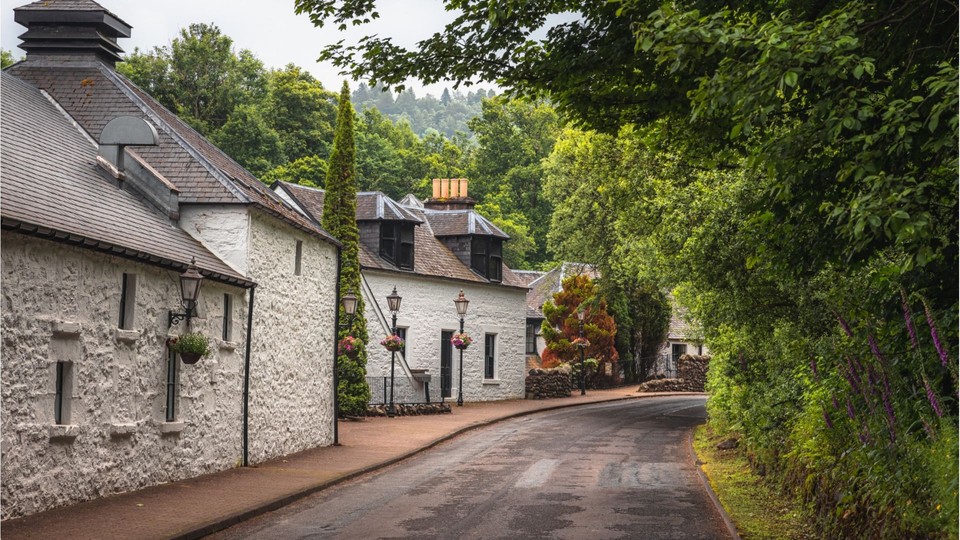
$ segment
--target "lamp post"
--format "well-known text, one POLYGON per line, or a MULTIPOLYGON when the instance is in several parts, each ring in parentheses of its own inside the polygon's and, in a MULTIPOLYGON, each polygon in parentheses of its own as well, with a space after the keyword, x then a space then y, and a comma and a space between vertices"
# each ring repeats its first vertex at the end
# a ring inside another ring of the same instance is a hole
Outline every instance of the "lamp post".
POLYGON ((195 258, 191 257, 191 262, 185 272, 180 275, 181 299, 181 304, 184 310, 183 313, 168 312, 168 328, 178 323, 182 320, 186 318, 188 325, 198 301, 200 287, 204 278, 199 272, 195 264, 195 258))
MULTIPOLYGON (((578 347, 580 351, 580 391, 581 395, 585 395, 585 361, 584 356, 585 354, 582 342, 578 347)), ((579 321, 579 336, 582 340, 584 336, 584 323, 585 311, 581 310, 577 312, 577 317, 579 321)))
MULTIPOLYGON (((397 316, 399 311, 402 298, 397 293, 396 287, 394 287, 392 293, 387 296, 388 308, 392 316, 392 326, 391 333, 395 336, 397 332, 397 316)), ((390 386, 390 398, 387 413, 389 417, 395 416, 396 412, 394 404, 394 387, 395 365, 395 355, 396 351, 391 350, 391 363, 390 386)))
MULTIPOLYGON (((461 335, 464 331, 464 317, 467 311, 469 302, 465 297, 462 289, 461 289, 458 296, 454 301, 459 318, 460 327, 459 328, 461 335)), ((463 394, 462 390, 463 384, 463 349, 459 348, 459 376, 458 393, 457 406, 463 406, 463 394)))

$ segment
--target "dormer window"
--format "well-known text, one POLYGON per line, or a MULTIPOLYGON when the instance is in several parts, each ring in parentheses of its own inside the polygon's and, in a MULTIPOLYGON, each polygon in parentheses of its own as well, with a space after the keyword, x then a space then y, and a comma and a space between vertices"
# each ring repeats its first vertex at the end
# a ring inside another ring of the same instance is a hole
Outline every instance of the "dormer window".
POLYGON ((381 221, 380 226, 380 257, 401 269, 414 270, 414 223, 395 221, 381 221))
POLYGON ((490 281, 495 282, 502 282, 502 240, 498 238, 487 236, 473 236, 471 242, 471 268, 478 273, 490 281))

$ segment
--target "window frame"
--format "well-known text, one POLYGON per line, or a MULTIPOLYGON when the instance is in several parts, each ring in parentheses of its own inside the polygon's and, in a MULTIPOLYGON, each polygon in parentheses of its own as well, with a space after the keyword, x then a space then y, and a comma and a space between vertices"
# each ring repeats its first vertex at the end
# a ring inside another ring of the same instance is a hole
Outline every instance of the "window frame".
POLYGON ((485 333, 484 352, 484 380, 496 380, 496 365, 497 333, 485 333))
POLYGON ((232 341, 233 333, 233 307, 234 303, 232 294, 228 293, 224 293, 223 297, 222 338, 223 341, 228 342, 232 341))
POLYGON ((379 224, 379 256, 386 261, 401 269, 413 271, 415 262, 415 224, 405 221, 383 220, 379 224))
POLYGON ((294 276, 300 276, 302 272, 303 245, 303 240, 296 240, 295 253, 295 257, 294 276))
POLYGON ((179 381, 179 365, 176 352, 172 350, 168 347, 167 354, 166 381, 165 422, 176 422, 179 410, 177 402, 179 381))
POLYGON ((492 282, 502 282, 502 239, 491 236, 473 235, 471 238, 470 261, 470 266, 473 271, 492 282))
POLYGON ((137 274, 123 272, 121 279, 120 301, 118 313, 118 328, 124 330, 132 330, 135 322, 136 292, 137 288, 137 274))
POLYGON ((54 392, 54 424, 59 425, 69 425, 71 418, 71 409, 73 373, 73 362, 67 361, 57 361, 54 368, 55 387, 54 392))

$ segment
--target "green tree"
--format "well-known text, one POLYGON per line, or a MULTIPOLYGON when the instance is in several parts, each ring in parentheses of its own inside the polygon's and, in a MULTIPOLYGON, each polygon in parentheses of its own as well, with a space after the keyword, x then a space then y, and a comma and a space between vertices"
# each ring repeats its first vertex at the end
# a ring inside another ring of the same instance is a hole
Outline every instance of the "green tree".
MULTIPOLYGON (((350 101, 350 92, 348 84, 344 82, 340 96, 334 141, 327 172, 322 226, 342 242, 340 288, 342 295, 352 290, 358 298, 357 312, 360 316, 352 318, 349 326, 339 330, 338 337, 352 336, 367 344, 367 332, 362 294, 359 255, 359 232, 356 220, 356 198, 357 194, 354 135, 353 131, 354 111, 350 101)), ((340 414, 359 415, 365 412, 370 398, 370 390, 365 379, 366 351, 362 349, 355 360, 345 355, 339 355, 339 382, 338 391, 340 414)), ((339 306, 341 321, 347 321, 346 315, 339 306)))
POLYGON ((16 60, 11 52, 5 49, 0 49, 0 69, 4 69, 13 64, 18 61, 16 60))
POLYGON ((279 180, 310 187, 320 187, 325 185, 327 174, 327 162, 316 156, 307 156, 283 165, 278 166, 265 173, 261 178, 264 182, 269 183, 279 180))
POLYGON ((312 76, 296 65, 289 64, 281 70, 271 70, 267 76, 269 93, 268 106, 270 123, 280 137, 284 153, 291 162, 309 156, 328 157, 333 136, 336 115, 335 94, 324 89, 323 85, 312 76))
POLYGON ((210 135, 210 139, 220 148, 257 177, 271 169, 287 161, 280 138, 276 131, 270 127, 257 108, 250 105, 239 105, 229 115, 226 123, 210 135))

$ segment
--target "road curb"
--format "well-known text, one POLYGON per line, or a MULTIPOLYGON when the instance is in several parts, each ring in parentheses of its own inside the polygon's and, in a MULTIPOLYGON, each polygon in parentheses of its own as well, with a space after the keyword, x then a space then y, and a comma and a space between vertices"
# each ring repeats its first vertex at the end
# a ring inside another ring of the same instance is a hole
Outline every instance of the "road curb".
MULTIPOLYGON (((311 495, 364 475, 383 469, 408 459, 468 432, 508 420, 539 413, 574 407, 648 398, 697 395, 704 395, 696 392, 672 392, 653 395, 645 394, 631 395, 585 403, 564 403, 533 410, 516 412, 507 415, 473 423, 462 427, 409 452, 345 474, 341 476, 259 504, 255 507, 228 515, 192 528, 169 538, 173 540, 194 540, 223 530, 229 527, 278 509, 311 495)), ((710 490, 711 496, 715 498, 710 490)))
POLYGON ((695 467, 698 475, 719 516, 720 516, 728 530, 733 540, 742 540, 735 525, 714 491, 706 475, 701 468, 701 463, 693 445, 694 433, 691 431, 689 438, 690 451, 695 463, 695 467))

